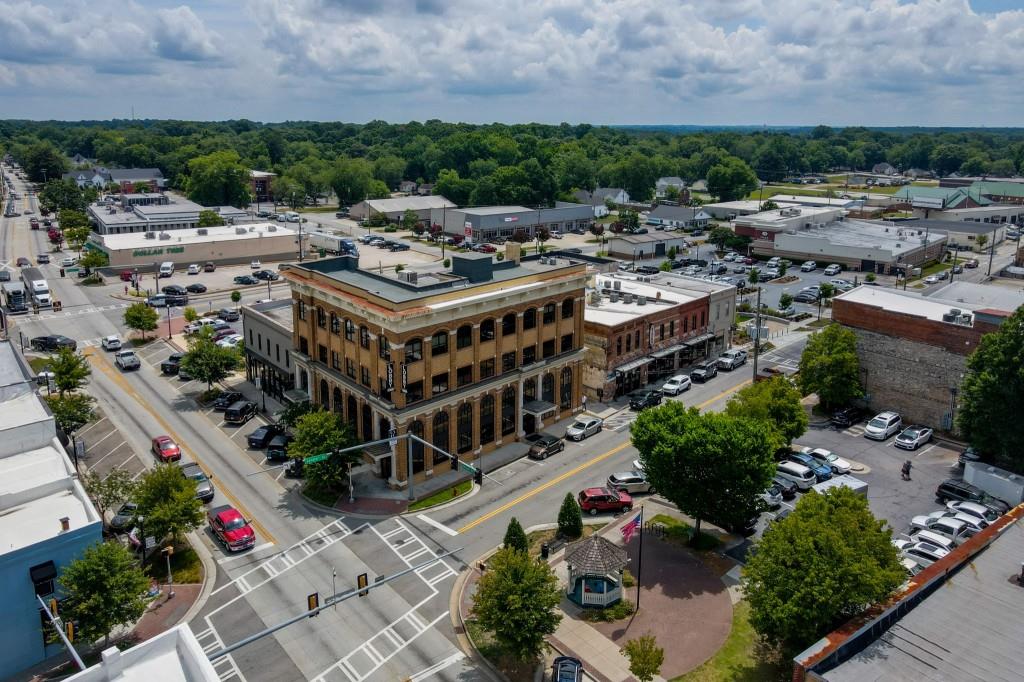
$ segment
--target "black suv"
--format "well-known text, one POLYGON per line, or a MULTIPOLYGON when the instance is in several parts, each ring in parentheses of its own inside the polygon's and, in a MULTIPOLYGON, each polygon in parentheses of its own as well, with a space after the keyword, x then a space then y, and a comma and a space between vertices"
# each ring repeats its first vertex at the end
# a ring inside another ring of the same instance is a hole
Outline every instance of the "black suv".
POLYGON ((237 321, 241 318, 237 310, 228 308, 224 308, 219 310, 217 314, 219 318, 227 322, 237 321))
POLYGON ((267 424, 259 427, 247 436, 247 444, 250 449, 262 449, 267 447, 271 440, 280 435, 284 435, 284 428, 276 424, 267 424))
POLYGON ((188 304, 189 300, 187 294, 167 294, 165 298, 167 306, 184 306, 188 304))
POLYGON ((532 444, 529 451, 529 456, 534 459, 546 459, 548 456, 564 450, 565 445, 563 440, 553 435, 544 435, 532 444))
POLYGON ((847 428, 859 422, 862 417, 862 412, 859 408, 851 407, 847 407, 838 410, 833 414, 830 420, 831 424, 839 428, 847 428))
POLYGON ((962 480, 949 479, 939 484, 936 491, 936 500, 943 504, 949 500, 968 501, 979 503, 1001 514, 1005 514, 1011 508, 1007 503, 988 494, 979 488, 962 480))
POLYGON ((77 342, 71 338, 61 335, 49 335, 32 338, 30 342, 31 349, 38 351, 57 351, 63 348, 68 348, 74 352, 77 348, 77 342))
POLYGON ((168 285, 161 289, 162 293, 169 295, 178 296, 182 296, 187 295, 187 291, 184 287, 177 285, 168 285))
POLYGON ((702 383, 716 376, 717 376, 718 370, 717 360, 713 360, 697 365, 690 373, 690 377, 692 381, 702 383))
POLYGON ((650 407, 659 405, 662 400, 662 392, 655 390, 637 390, 628 395, 630 408, 637 411, 650 407))
POLYGON ((240 400, 226 408, 224 419, 226 423, 238 425, 245 423, 255 416, 257 411, 257 407, 255 403, 247 400, 240 400))
POLYGON ((253 273, 253 276, 260 280, 265 281, 276 281, 280 279, 280 275, 270 270, 264 269, 265 270, 260 270, 253 273))
POLYGON ((241 392, 233 391, 224 391, 213 401, 212 406, 215 411, 224 411, 237 402, 246 398, 241 392))
POLYGON ((179 352, 172 354, 160 364, 161 372, 166 375, 174 375, 179 373, 181 360, 184 357, 184 353, 179 352))
POLYGON ((280 434, 273 437, 268 444, 266 452, 267 460, 273 462, 286 461, 288 458, 288 447, 294 438, 288 434, 280 434))

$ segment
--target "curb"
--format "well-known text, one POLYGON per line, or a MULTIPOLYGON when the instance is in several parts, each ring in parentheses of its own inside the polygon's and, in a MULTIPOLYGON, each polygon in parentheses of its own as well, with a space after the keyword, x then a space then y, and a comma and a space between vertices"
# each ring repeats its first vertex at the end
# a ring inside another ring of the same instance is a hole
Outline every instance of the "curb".
POLYGON ((203 584, 200 593, 192 605, 174 626, 187 623, 191 620, 204 608, 212 593, 216 582, 217 566, 207 547, 202 543, 201 539, 195 531, 191 531, 188 535, 190 544, 200 557, 204 570, 203 584))
POLYGON ((451 623, 459 646, 477 666, 479 670, 485 671, 485 675, 497 682, 509 682, 508 678, 494 667, 492 663, 481 654, 470 636, 465 624, 465 615, 462 610, 463 596, 470 572, 475 570, 474 566, 495 552, 492 550, 476 559, 458 575, 449 598, 449 611, 451 623))
POLYGON ((407 516, 422 513, 433 510, 439 510, 458 505, 462 502, 474 496, 480 492, 481 487, 472 482, 472 479, 468 479, 471 483, 471 489, 468 493, 445 502, 415 510, 402 512, 399 516, 407 516))
POLYGON ((303 504, 312 509, 323 513, 360 519, 373 520, 380 520, 396 516, 400 516, 404 514, 370 514, 366 513, 345 511, 334 507, 330 507, 314 501, 303 494, 300 490, 297 489, 291 493, 298 497, 299 501, 303 504))

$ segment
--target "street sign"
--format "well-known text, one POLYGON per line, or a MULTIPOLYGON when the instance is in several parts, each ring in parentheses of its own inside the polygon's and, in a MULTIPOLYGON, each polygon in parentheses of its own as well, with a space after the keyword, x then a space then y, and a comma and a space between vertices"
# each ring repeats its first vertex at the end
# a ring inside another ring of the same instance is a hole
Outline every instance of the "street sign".
POLYGON ((312 464, 320 462, 325 461, 330 457, 332 453, 328 452, 329 453, 323 453, 304 458, 304 464, 312 464))
POLYGON ((397 429, 393 428, 389 430, 389 444, 391 448, 395 448, 398 442, 397 436, 398 434, 397 429))

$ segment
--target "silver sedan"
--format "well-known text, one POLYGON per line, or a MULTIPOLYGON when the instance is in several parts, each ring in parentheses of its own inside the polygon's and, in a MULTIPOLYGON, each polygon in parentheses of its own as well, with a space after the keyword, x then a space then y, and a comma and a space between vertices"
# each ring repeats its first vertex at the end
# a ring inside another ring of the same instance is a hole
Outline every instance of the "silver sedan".
POLYGON ((580 441, 587 437, 597 434, 602 430, 603 424, 603 420, 596 417, 590 417, 586 418, 579 418, 566 430, 566 438, 576 441, 580 441))

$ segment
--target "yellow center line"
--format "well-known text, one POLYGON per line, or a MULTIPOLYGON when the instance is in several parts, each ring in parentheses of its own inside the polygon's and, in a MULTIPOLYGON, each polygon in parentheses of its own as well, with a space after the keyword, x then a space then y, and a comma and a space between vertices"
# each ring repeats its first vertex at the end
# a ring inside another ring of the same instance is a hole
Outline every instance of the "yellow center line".
MULTIPOLYGON (((547 489, 588 468, 606 459, 632 445, 630 440, 612 449, 587 461, 547 482, 529 491, 472 521, 458 529, 457 533, 463 533, 479 525, 547 489)), ((750 378, 739 384, 697 405, 697 409, 702 409, 750 383, 750 378)))
MULTIPOLYGON (((82 354, 93 360, 93 364, 98 367, 122 389, 140 403, 184 451, 210 476, 210 472, 193 450, 185 444, 161 415, 152 409, 119 372, 114 371, 114 367, 105 360, 105 356, 92 353, 90 348, 82 354)), ((224 485, 218 483, 218 490, 226 496, 232 504, 268 542, 276 543, 276 539, 245 507, 224 485)))

